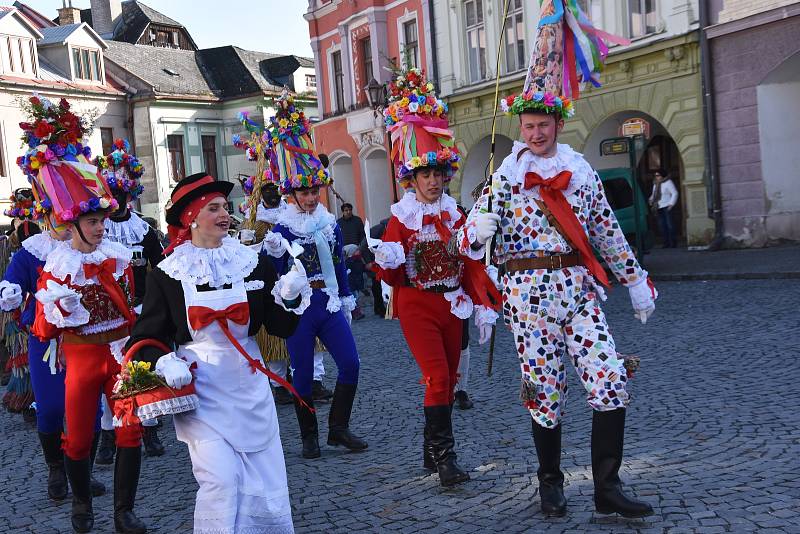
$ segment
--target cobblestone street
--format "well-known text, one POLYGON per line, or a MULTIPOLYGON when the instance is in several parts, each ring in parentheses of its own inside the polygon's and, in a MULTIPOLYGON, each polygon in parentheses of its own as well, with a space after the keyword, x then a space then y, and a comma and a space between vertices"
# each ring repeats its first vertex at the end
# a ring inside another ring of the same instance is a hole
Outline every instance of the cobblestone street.
MULTIPOLYGON (((298 428, 292 406, 278 407, 297 532, 505 533, 520 532, 800 532, 800 416, 798 350, 800 323, 794 304, 800 296, 800 280, 762 280, 758 281, 661 282, 657 312, 645 327, 635 321, 626 289, 617 286, 604 306, 620 352, 641 355, 642 368, 629 386, 634 399, 629 411, 622 478, 633 493, 655 505, 655 516, 635 521, 594 514, 589 453, 590 413, 573 372, 562 452, 569 512, 566 518, 547 520, 541 515, 535 481, 537 464, 530 432, 530 418, 518 400, 519 371, 509 332, 500 329, 492 378, 486 378, 486 349, 473 341, 470 388, 476 408, 453 413, 459 463, 470 470, 472 480, 454 489, 442 490, 437 477, 422 470, 422 389, 419 372, 406 347, 398 324, 371 316, 353 326, 362 361, 360 390, 351 426, 371 444, 365 453, 347 453, 324 445, 329 404, 319 408, 322 459, 302 461, 298 428)), ((17 415, 2 413, 2 469, 0 473, 0 532, 68 533, 70 499, 57 504, 46 499, 46 472, 34 428, 17 415)), ((185 445, 176 441, 170 420, 160 432, 167 448, 165 457, 144 459, 136 512, 155 533, 191 532, 196 485, 185 445)), ((94 501, 98 533, 112 532, 112 468, 99 465, 94 472, 110 491, 94 501)), ((335 377, 332 360, 327 359, 326 386, 333 388, 335 377)))

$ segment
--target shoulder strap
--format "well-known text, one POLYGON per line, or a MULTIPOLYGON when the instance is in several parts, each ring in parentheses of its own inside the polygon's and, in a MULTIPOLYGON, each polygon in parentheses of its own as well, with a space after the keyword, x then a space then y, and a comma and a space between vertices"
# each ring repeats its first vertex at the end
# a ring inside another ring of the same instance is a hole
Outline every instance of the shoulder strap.
POLYGON ((545 204, 543 200, 537 198, 535 201, 538 207, 544 214, 549 223, 557 232, 562 238, 569 245, 573 252, 577 252, 579 250, 569 238, 560 223, 545 204))

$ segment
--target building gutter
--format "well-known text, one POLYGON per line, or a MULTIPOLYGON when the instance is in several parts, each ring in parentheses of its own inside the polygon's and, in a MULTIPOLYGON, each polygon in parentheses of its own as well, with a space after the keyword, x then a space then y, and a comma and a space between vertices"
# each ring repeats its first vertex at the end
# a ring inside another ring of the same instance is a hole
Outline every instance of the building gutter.
POLYGON ((434 0, 428 0, 428 11, 430 30, 430 35, 431 57, 432 61, 431 72, 435 88, 440 88, 439 82, 438 63, 437 43, 436 38, 436 30, 434 8, 434 0))
POLYGON ((709 178, 711 193, 709 215, 714 220, 714 238, 708 247, 712 250, 718 249, 723 245, 724 235, 724 228, 723 224, 721 190, 719 179, 718 144, 714 99, 714 91, 712 61, 706 29, 709 25, 709 2, 700 2, 700 26, 699 30, 700 44, 701 82, 703 98, 705 137, 705 164, 706 172, 709 178))

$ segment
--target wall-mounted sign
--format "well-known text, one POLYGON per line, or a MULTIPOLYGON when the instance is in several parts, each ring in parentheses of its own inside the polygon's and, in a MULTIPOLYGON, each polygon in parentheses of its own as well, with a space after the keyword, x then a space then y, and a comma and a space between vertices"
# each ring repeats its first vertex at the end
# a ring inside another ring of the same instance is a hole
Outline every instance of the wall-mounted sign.
POLYGON ((623 122, 620 128, 620 136, 630 137, 640 135, 647 139, 650 135, 650 125, 647 120, 640 118, 630 118, 623 122))
POLYGON ((627 154, 629 150, 629 142, 622 140, 616 140, 612 139, 610 140, 606 140, 601 143, 601 155, 606 156, 621 154, 627 154))

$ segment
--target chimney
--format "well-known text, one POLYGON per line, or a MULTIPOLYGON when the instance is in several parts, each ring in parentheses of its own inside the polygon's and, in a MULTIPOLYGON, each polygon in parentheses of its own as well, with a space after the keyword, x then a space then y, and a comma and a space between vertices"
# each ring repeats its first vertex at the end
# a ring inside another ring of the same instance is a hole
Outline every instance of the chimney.
POLYGON ((80 9, 72 7, 72 0, 62 0, 62 8, 58 10, 58 24, 62 26, 81 23, 80 9))
POLYGON ((91 0, 92 24, 94 30, 103 38, 112 38, 116 24, 122 12, 121 0, 91 0))

